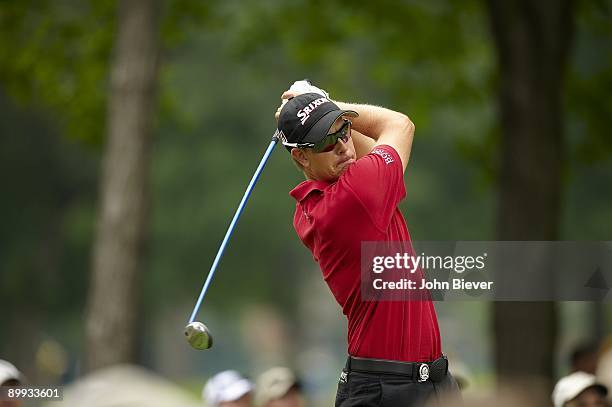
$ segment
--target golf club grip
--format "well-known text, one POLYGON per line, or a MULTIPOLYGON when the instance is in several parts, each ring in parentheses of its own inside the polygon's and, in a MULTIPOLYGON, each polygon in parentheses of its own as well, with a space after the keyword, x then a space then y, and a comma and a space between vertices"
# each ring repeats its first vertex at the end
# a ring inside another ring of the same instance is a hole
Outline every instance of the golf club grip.
POLYGON ((213 277, 219 262, 240 216, 257 181, 277 143, 278 139, 275 135, 271 141, 254 174, 246 189, 242 199, 234 215, 218 251, 199 296, 188 323, 193 323, 213 277))

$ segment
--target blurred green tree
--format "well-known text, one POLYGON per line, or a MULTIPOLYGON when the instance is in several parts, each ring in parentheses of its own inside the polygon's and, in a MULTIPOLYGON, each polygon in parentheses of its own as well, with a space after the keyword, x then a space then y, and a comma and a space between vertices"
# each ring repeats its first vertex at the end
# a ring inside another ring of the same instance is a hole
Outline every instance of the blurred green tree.
MULTIPOLYGON (((564 82, 574 30, 574 9, 572 1, 519 1, 511 2, 491 0, 487 4, 498 57, 499 81, 499 102, 501 133, 497 232, 499 240, 531 240, 554 241, 560 238, 562 174, 566 151, 563 103, 564 82)), ((499 384, 520 386, 523 390, 530 393, 535 406, 547 404, 552 390, 554 361, 553 352, 556 347, 557 331, 556 303, 493 302, 495 345, 495 358, 499 384)), ((552 269, 545 267, 537 275, 543 281, 550 281, 552 269)))
POLYGON ((25 106, 32 106, 49 111, 54 114, 59 124, 72 137, 98 146, 103 139, 106 95, 106 81, 108 73, 108 65, 115 27, 115 2, 110 0, 78 2, 69 0, 55 1, 36 1, 2 2, 0 9, 0 79, 7 94, 25 106))
POLYGON ((147 231, 149 208, 149 186, 151 135, 156 104, 158 65, 160 49, 157 9, 154 0, 128 0, 119 2, 119 15, 115 45, 115 56, 112 62, 107 127, 108 134, 104 155, 100 191, 100 201, 96 235, 93 251, 93 264, 86 325, 86 369, 93 370, 114 364, 136 361, 137 343, 142 329, 140 318, 140 304, 142 288, 143 255, 147 231))
POLYGON ((3 107, 2 145, 4 174, 10 176, 6 192, 10 198, 4 201, 2 215, 11 221, 3 222, 2 246, 4 251, 2 270, 1 297, 11 312, 2 316, 2 325, 6 327, 3 338, 9 356, 22 366, 32 380, 36 380, 35 351, 43 336, 53 333, 65 343, 73 343, 75 331, 64 317, 80 318, 85 295, 87 258, 89 254, 91 210, 95 193, 97 155, 95 149, 102 140, 107 66, 114 28, 114 1, 85 2, 69 1, 0 2, 0 90, 3 107))
MULTIPOLYGON (((89 314, 94 321, 88 325, 88 366, 93 369, 113 362, 135 360, 134 344, 141 334, 132 323, 139 314, 142 285, 137 275, 142 266, 142 254, 147 228, 149 156, 154 113, 158 111, 156 101, 158 58, 162 44, 169 48, 179 43, 190 24, 204 20, 209 6, 178 0, 146 3, 125 1, 127 25, 121 27, 122 38, 115 40, 117 33, 116 1, 64 1, 1 2, 0 7, 0 82, 4 93, 34 115, 41 112, 53 115, 52 125, 69 137, 64 141, 53 139, 52 149, 40 150, 46 160, 57 160, 61 166, 68 156, 70 139, 91 146, 94 152, 105 144, 98 233, 94 250, 89 314), (114 41, 117 48, 114 69, 108 86, 111 50, 114 41), (154 14, 160 14, 162 35, 159 41, 154 14), (104 132, 110 134, 105 143, 104 132)), ((79 192, 81 200, 91 199, 93 193, 87 188, 75 189, 74 181, 91 184, 94 180, 89 166, 82 169, 88 178, 83 180, 63 169, 45 172, 49 181, 48 199, 29 202, 25 208, 48 214, 49 231, 61 235, 54 239, 45 239, 42 248, 48 254, 39 257, 31 272, 2 274, 6 289, 29 282, 36 292, 43 290, 42 284, 31 284, 35 275, 66 275, 62 268, 66 223, 66 218, 74 220, 73 199, 79 192), (51 198, 60 195, 59 205, 51 198), (88 190, 89 198, 84 198, 83 191, 88 190)), ((84 280, 79 278, 68 294, 52 301, 73 305, 83 297, 84 280)), ((15 227, 6 229, 15 237, 21 230, 30 245, 37 244, 27 223, 14 219, 15 227)), ((173 116, 171 92, 162 94, 161 111, 163 117, 173 116)), ((48 295, 37 295, 27 301, 33 309, 49 306, 48 295)), ((12 146, 21 142, 6 131, 3 145, 12 146)), ((35 326, 36 312, 26 325, 23 319, 14 318, 15 324, 35 326)), ((29 184, 36 193, 44 192, 36 183, 29 184)), ((17 342, 21 329, 11 329, 17 342)), ((13 179, 16 185, 25 180, 24 173, 19 173, 22 179, 13 179)), ((18 257, 16 243, 8 247, 18 257)), ((17 298, 10 302, 16 308, 21 301, 17 298)), ((24 353, 33 354, 31 347, 24 353)), ((22 141, 23 148, 31 145, 22 141)), ((36 342, 38 333, 31 338, 36 342)))

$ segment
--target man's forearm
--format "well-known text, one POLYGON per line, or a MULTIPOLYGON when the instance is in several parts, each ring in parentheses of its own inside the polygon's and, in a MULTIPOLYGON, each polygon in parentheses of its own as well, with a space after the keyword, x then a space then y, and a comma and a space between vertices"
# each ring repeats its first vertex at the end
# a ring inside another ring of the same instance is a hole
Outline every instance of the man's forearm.
POLYGON ((352 120, 355 132, 354 141, 357 158, 369 153, 375 145, 385 144, 394 148, 401 158, 403 169, 405 169, 409 159, 415 127, 411 120, 404 114, 388 109, 376 106, 346 103, 342 102, 334 102, 343 110, 354 110, 360 115, 352 120))
POLYGON ((376 141, 383 133, 391 127, 396 126, 398 122, 407 119, 404 114, 378 106, 340 102, 334 101, 342 110, 352 110, 357 112, 360 116, 352 119, 353 129, 362 134, 376 141))

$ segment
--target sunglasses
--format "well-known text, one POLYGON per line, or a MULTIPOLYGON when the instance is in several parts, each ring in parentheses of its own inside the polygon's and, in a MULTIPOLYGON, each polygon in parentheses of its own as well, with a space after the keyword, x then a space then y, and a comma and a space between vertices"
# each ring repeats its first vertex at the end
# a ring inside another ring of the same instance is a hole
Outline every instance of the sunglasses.
POLYGON ((351 121, 347 119, 343 119, 343 125, 338 131, 328 134, 320 141, 316 143, 311 143, 307 142, 303 143, 284 143, 282 144, 288 147, 303 148, 311 148, 316 153, 321 153, 333 151, 338 140, 342 140, 346 144, 351 137, 350 133, 351 121))

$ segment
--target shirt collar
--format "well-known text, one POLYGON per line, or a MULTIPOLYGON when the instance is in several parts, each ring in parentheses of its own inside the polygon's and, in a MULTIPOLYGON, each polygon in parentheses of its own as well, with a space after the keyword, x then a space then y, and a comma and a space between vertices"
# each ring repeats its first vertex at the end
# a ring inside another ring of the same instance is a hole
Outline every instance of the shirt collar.
POLYGON ((316 190, 319 191, 323 191, 330 185, 328 182, 315 180, 306 180, 301 183, 295 187, 291 192, 290 190, 290 195, 299 202, 303 201, 310 193, 316 190))

